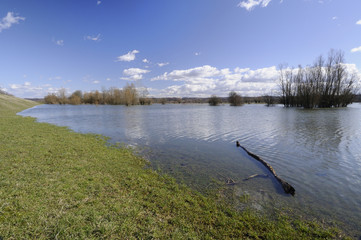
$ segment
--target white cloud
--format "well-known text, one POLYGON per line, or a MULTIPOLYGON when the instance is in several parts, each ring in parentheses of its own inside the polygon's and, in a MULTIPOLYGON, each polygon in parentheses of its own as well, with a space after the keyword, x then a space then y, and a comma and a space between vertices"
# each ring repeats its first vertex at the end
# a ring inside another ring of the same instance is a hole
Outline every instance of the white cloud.
POLYGON ((259 96, 271 91, 276 91, 278 87, 277 82, 278 76, 278 72, 275 66, 252 70, 248 68, 236 68, 233 71, 227 68, 223 69, 218 69, 208 65, 184 70, 177 70, 152 78, 151 81, 162 80, 173 82, 176 84, 157 92, 158 96, 174 96, 185 97, 189 96, 208 97, 212 94, 215 94, 221 96, 227 96, 230 91, 237 91, 243 95, 254 96, 259 96))
POLYGON ((97 5, 100 5, 102 2, 99 0, 97 1, 97 5))
POLYGON ((337 20, 338 18, 339 17, 336 16, 332 17, 332 20, 337 20))
POLYGON ((126 69, 123 71, 123 75, 127 76, 126 77, 122 77, 119 79, 132 81, 141 80, 143 78, 143 74, 150 72, 149 70, 137 68, 128 68, 130 69, 126 69))
POLYGON ((26 19, 23 17, 17 16, 12 12, 8 12, 6 16, 0 21, 0 32, 5 29, 11 28, 10 27, 14 24, 18 24, 21 20, 23 21, 26 19))
POLYGON ((89 40, 99 42, 97 41, 101 41, 100 35, 101 36, 99 33, 97 36, 91 36, 89 35, 84 37, 85 40, 89 40))
POLYGON ((41 98, 45 96, 49 93, 54 93, 58 91, 58 88, 53 88, 50 84, 46 84, 37 86, 33 86, 30 82, 25 82, 22 84, 10 84, 8 90, 6 91, 18 97, 27 98, 41 98))
POLYGON ((198 52, 195 52, 194 55, 196 56, 198 56, 202 53, 198 52))
POLYGON ((267 7, 268 5, 271 1, 272 0, 248 0, 246 1, 242 1, 238 4, 238 8, 239 7, 245 8, 247 11, 251 11, 254 7, 261 5, 261 7, 267 7))
POLYGON ((355 23, 358 25, 361 25, 361 20, 359 20, 355 23))
POLYGON ((361 52, 361 46, 359 47, 358 47, 351 49, 351 52, 354 52, 352 53, 357 52, 361 52))
POLYGON ((106 81, 111 81, 111 78, 106 78, 106 81))
POLYGON ((230 76, 234 77, 239 77, 241 78, 243 82, 268 82, 277 79, 278 75, 278 71, 275 66, 270 67, 253 70, 248 69, 250 68, 244 69, 242 69, 236 68, 234 72, 237 74, 230 74, 230 76))
POLYGON ((129 62, 135 60, 135 54, 139 53, 139 51, 138 50, 134 50, 132 51, 131 51, 124 55, 122 55, 117 58, 117 61, 125 61, 129 62))
POLYGON ((167 72, 160 76, 151 79, 152 81, 159 80, 183 81, 191 81, 209 78, 219 76, 220 72, 217 68, 209 66, 210 65, 203 65, 205 66, 193 68, 185 70, 175 70, 169 73, 167 73, 167 72))
POLYGON ((101 82, 97 80, 95 80, 91 83, 95 84, 99 84, 101 82))
POLYGON ((123 71, 123 75, 124 74, 128 76, 138 74, 144 74, 149 72, 149 70, 142 69, 138 68, 128 68, 130 69, 126 69, 123 71))
POLYGON ((60 80, 63 78, 60 76, 54 76, 56 77, 51 77, 47 79, 51 81, 54 80, 60 80))
POLYGON ((169 64, 168 62, 164 63, 157 63, 158 66, 161 67, 165 66, 169 64))
POLYGON ((55 41, 56 44, 60 46, 64 46, 64 40, 59 40, 55 41))
POLYGON ((145 63, 149 63, 149 60, 147 59, 143 59, 142 62, 145 63))

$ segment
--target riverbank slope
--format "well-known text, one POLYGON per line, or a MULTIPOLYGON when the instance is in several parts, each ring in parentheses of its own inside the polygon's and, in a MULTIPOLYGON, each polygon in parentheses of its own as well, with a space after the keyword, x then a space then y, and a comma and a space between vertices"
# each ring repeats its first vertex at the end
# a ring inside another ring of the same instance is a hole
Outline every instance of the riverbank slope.
POLYGON ((67 128, 36 122, 33 118, 17 116, 17 112, 36 105, 36 103, 0 94, 0 238, 9 239, 168 239, 322 239, 339 238, 339 232, 334 229, 325 229, 319 224, 288 219, 280 214, 273 222, 248 211, 239 213, 219 203, 214 199, 205 197, 184 186, 178 185, 172 178, 160 175, 146 168, 146 161, 134 155, 130 150, 107 145, 103 137, 96 135, 75 133, 67 128))

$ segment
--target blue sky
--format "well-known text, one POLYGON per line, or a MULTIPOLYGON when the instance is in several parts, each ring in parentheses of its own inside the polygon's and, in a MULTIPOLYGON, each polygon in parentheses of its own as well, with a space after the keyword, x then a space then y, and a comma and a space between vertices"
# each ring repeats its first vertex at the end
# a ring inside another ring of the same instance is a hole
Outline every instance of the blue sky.
POLYGON ((234 90, 245 96, 253 96, 277 92, 277 66, 285 62, 290 66, 309 65, 321 54, 326 56, 330 49, 342 50, 345 54, 346 61, 350 70, 361 72, 361 0, 191 0, 86 0, 81 1, 67 0, 0 0, 0 87, 10 93, 20 97, 42 97, 63 87, 70 93, 76 90, 89 91, 113 87, 122 87, 129 83, 133 83, 138 87, 147 87, 150 96, 207 97, 213 94, 224 96, 234 90))

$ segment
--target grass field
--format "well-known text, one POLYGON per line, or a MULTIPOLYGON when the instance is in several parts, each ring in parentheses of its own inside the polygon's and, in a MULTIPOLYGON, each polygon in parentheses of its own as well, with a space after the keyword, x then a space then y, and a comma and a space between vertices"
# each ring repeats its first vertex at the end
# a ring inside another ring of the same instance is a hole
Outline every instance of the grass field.
POLYGON ((37 123, 33 118, 17 116, 16 112, 34 106, 35 103, 0 94, 0 238, 7 239, 326 239, 341 238, 337 229, 326 229, 315 223, 289 219, 280 213, 274 220, 268 220, 249 211, 237 212, 210 197, 205 197, 184 186, 178 185, 172 178, 160 175, 150 169, 145 167, 147 163, 127 149, 106 145, 106 141, 102 136, 76 133, 66 128, 43 123, 37 123))

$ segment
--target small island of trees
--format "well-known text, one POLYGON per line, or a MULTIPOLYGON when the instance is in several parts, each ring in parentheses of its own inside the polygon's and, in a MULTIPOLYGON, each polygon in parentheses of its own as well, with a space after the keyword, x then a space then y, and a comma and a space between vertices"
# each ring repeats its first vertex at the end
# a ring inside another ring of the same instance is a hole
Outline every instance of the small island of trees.
POLYGON ((357 89, 356 85, 358 78, 356 74, 349 73, 344 62, 344 55, 341 51, 337 51, 330 50, 327 60, 321 56, 316 59, 315 63, 311 66, 304 68, 300 66, 296 69, 280 67, 280 76, 279 76, 281 92, 281 103, 286 107, 320 108, 344 107, 353 102, 357 89))
MULTIPOLYGON (((243 100, 241 96, 237 93, 235 91, 231 91, 229 94, 228 99, 227 98, 228 103, 232 106, 239 106, 243 105, 243 100)), ((213 95, 209 98, 208 102, 210 106, 216 106, 223 102, 221 98, 216 96, 217 95, 213 95)))

